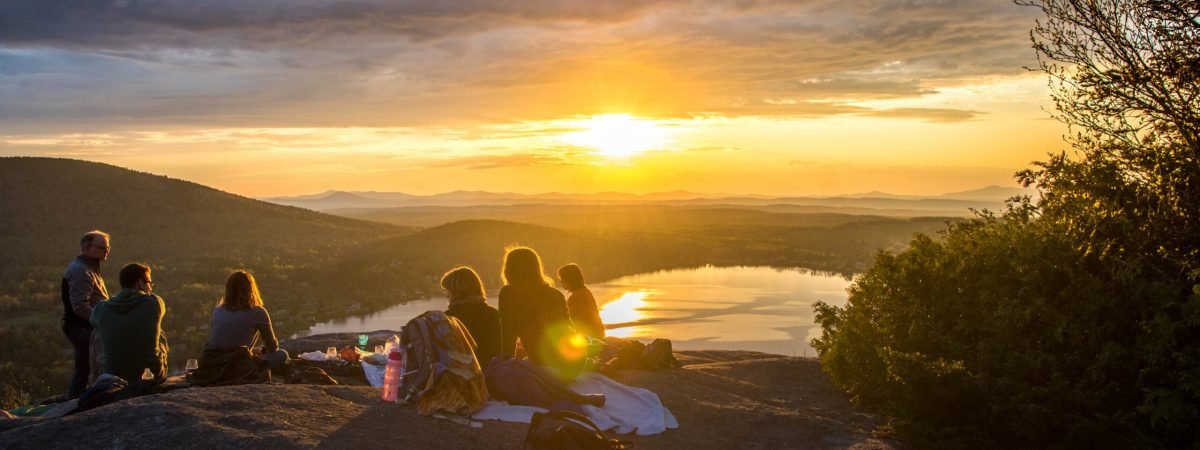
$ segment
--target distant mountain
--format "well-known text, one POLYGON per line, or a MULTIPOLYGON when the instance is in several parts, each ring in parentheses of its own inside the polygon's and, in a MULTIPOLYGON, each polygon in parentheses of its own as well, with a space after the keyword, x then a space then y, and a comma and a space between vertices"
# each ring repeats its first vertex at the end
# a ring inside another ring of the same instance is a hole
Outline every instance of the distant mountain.
POLYGON ((923 197, 917 196, 895 194, 879 191, 870 191, 870 192, 846 195, 837 197, 850 198, 879 198, 902 199, 910 199, 921 198, 923 197))
POLYGON ((755 207, 787 205, 824 209, 808 212, 825 212, 895 216, 940 215, 967 215, 970 208, 1000 208, 1006 198, 1026 192, 1022 189, 991 186, 982 189, 932 196, 898 195, 875 191, 841 196, 801 196, 779 197, 756 195, 705 194, 686 191, 677 191, 643 194, 612 192, 585 194, 571 194, 556 192, 536 194, 524 194, 508 192, 458 191, 423 196, 399 193, 330 191, 314 195, 265 198, 270 202, 328 212, 355 211, 357 215, 365 210, 416 207, 465 207, 531 205, 644 205, 755 207))
POLYGON ((686 200, 705 197, 705 195, 684 191, 677 191, 647 194, 634 194, 614 192, 587 194, 570 194, 555 192, 536 194, 524 194, 508 192, 467 191, 459 190, 450 192, 424 196, 401 193, 328 191, 319 194, 284 197, 263 198, 263 201, 321 211, 344 209, 385 208, 423 206, 465 206, 543 204, 637 204, 686 200))
POLYGON ((390 198, 381 198, 377 196, 371 196, 372 193, 353 193, 341 191, 328 191, 324 193, 308 196, 268 198, 263 200, 276 204, 299 207, 319 211, 341 208, 364 208, 387 207, 398 201, 404 201, 408 199, 397 196, 390 198))
MULTIPOLYGON (((416 206, 393 208, 342 209, 329 211, 343 216, 413 227, 431 227, 459 221, 481 219, 532 224, 569 230, 635 230, 693 228, 700 226, 831 226, 845 223, 884 218, 870 213, 880 210, 865 209, 849 212, 844 208, 809 207, 788 205, 758 207, 715 205, 686 206, 655 204, 522 204, 518 205, 490 205, 457 207, 437 206, 416 206)), ((951 216, 950 214, 932 212, 912 215, 894 214, 903 217, 928 216, 951 216)))
POLYGON ((31 262, 29 258, 47 258, 55 264, 62 263, 78 252, 78 238, 89 229, 101 229, 113 234, 114 256, 147 258, 163 252, 188 252, 192 255, 218 254, 233 256, 265 248, 279 248, 281 254, 303 254, 400 230, 393 226, 319 213, 304 209, 279 205, 235 195, 186 181, 134 171, 101 163, 64 159, 18 157, 0 159, 0 245, 6 250, 0 253, 0 260, 31 262))
POLYGON ((1005 200, 1018 195, 1026 195, 1037 196, 1036 190, 1016 187, 1005 187, 993 185, 978 189, 949 193, 941 195, 942 198, 948 198, 966 200, 1005 200))

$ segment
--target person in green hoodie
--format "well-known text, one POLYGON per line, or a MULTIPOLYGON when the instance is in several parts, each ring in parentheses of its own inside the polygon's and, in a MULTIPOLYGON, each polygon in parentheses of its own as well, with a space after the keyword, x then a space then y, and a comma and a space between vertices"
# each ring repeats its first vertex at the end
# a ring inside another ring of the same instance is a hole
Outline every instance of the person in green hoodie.
POLYGON ((149 369, 156 382, 164 381, 167 371, 168 345, 160 324, 165 314, 165 304, 161 297, 152 293, 151 269, 146 265, 134 263, 124 266, 118 275, 122 290, 107 301, 98 303, 93 309, 90 321, 96 330, 105 351, 100 361, 102 372, 114 375, 131 382, 140 380, 144 369, 149 369))

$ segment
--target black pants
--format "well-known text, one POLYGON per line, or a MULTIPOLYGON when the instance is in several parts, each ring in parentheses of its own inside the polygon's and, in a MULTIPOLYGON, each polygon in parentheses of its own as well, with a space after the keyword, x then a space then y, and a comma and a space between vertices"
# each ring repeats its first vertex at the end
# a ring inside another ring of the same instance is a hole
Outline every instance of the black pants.
POLYGON ((67 393, 67 399, 76 399, 86 390, 90 369, 90 359, 89 350, 93 327, 80 327, 64 323, 62 327, 64 333, 74 348, 74 372, 67 393))

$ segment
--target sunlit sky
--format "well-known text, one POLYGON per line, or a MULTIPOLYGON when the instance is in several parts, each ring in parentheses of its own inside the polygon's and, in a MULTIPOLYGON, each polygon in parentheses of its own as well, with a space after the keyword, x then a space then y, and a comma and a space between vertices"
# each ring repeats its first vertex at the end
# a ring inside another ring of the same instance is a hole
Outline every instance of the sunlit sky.
POLYGON ((1043 75, 1023 69, 1037 63, 1027 35, 1038 11, 1003 0, 589 1, 171 0, 62 1, 10 0, 0 3, 0 154, 81 158, 172 176, 249 196, 308 194, 330 189, 392 191, 427 194, 459 190, 587 193, 604 191, 827 195, 877 191, 929 195, 1013 183, 1011 173, 1064 148, 1065 127, 1049 117, 1050 100, 1043 75))

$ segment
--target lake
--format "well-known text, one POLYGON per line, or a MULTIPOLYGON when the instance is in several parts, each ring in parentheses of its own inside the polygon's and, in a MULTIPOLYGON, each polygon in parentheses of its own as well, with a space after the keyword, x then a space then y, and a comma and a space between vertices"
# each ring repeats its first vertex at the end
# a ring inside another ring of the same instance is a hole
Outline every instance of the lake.
MULTIPOLYGON (((613 336, 649 341, 660 337, 670 339, 677 350, 751 350, 791 356, 816 356, 808 341, 820 335, 820 329, 814 322, 813 304, 818 301, 839 305, 845 305, 849 281, 839 275, 796 269, 779 269, 767 267, 706 267, 664 271, 628 276, 602 283, 588 284, 601 308, 601 316, 613 336)), ((309 334, 371 331, 383 329, 398 329, 411 318, 427 310, 446 308, 445 298, 415 300, 391 307, 373 314, 317 324, 309 330, 309 334)), ((495 307, 497 302, 494 289, 487 300, 495 307)))

